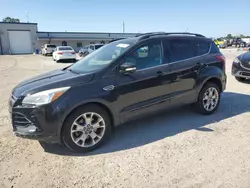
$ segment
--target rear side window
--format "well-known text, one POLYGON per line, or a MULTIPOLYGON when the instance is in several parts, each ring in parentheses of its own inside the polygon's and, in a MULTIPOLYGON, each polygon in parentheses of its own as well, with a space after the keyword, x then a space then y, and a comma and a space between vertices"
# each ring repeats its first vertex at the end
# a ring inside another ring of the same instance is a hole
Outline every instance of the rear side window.
POLYGON ((164 42, 164 49, 165 57, 167 58, 167 62, 174 62, 183 60, 191 58, 195 56, 195 50, 193 47, 191 40, 185 39, 172 39, 164 42))
POLYGON ((56 45, 47 45, 48 48, 56 48, 56 45))
POLYGON ((212 42, 211 45, 211 49, 210 53, 220 53, 220 51, 218 47, 213 43, 215 42, 212 42))
POLYGON ((95 48, 96 50, 103 46, 104 45, 95 45, 95 48))
POLYGON ((210 48, 210 43, 208 41, 200 40, 195 40, 193 41, 195 50, 195 56, 200 56, 208 53, 210 48))

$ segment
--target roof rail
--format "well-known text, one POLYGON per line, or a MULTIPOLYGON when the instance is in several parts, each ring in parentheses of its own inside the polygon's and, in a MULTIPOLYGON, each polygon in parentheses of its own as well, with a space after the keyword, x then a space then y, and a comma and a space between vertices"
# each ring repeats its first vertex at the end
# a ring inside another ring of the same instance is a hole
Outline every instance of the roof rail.
POLYGON ((152 36, 163 35, 192 35, 198 37, 206 37, 200 34, 185 32, 174 32, 170 33, 160 32, 156 32, 154 33, 146 33, 138 36, 141 36, 140 40, 146 39, 152 36))
POLYGON ((140 33, 135 36, 136 37, 148 35, 154 35, 161 34, 165 34, 165 32, 149 32, 147 33, 140 33))

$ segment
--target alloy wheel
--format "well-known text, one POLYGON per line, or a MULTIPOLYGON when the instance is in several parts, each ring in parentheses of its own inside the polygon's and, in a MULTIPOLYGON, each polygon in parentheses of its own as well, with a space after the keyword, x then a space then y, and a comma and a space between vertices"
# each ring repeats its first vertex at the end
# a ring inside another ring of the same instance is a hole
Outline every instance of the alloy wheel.
POLYGON ((98 113, 92 112, 86 112, 75 119, 71 127, 71 133, 70 131, 72 141, 77 145, 84 148, 91 147, 97 144, 102 138, 105 132, 106 125, 105 124, 104 118, 99 115, 98 113))
POLYGON ((215 87, 209 87, 204 94, 203 99, 203 106, 205 110, 210 111, 214 110, 217 106, 219 99, 219 93, 215 87))

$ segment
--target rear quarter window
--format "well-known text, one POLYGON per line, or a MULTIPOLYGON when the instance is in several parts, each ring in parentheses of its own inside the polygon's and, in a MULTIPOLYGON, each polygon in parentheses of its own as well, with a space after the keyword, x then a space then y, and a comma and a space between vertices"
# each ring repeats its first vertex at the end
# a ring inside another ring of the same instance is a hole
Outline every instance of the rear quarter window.
POLYGON ((220 51, 218 47, 212 42, 211 44, 211 48, 210 53, 220 53, 220 51))
POLYGON ((199 56, 204 55, 208 53, 210 48, 210 42, 202 40, 196 40, 192 43, 194 43, 195 52, 195 56, 199 56))

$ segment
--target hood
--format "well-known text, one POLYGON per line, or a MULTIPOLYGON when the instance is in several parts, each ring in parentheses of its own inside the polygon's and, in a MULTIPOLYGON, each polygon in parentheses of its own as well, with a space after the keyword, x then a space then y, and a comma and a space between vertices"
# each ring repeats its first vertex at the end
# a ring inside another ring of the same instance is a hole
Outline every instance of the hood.
POLYGON ((246 53, 239 55, 238 58, 240 61, 250 61, 250 52, 246 52, 246 53))
POLYGON ((61 70, 57 70, 46 73, 32 78, 24 81, 19 84, 13 89, 12 94, 16 97, 25 96, 23 95, 31 94, 46 90, 55 88, 71 86, 71 87, 87 83, 91 81, 94 75, 95 74, 77 74, 70 71, 68 69, 64 70, 60 69, 61 70))

